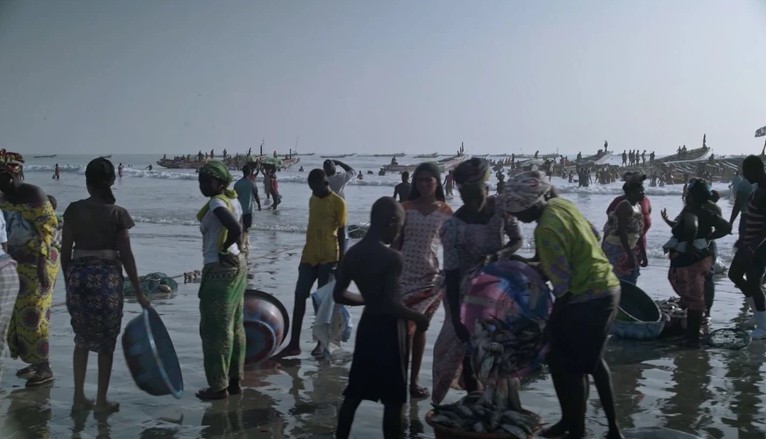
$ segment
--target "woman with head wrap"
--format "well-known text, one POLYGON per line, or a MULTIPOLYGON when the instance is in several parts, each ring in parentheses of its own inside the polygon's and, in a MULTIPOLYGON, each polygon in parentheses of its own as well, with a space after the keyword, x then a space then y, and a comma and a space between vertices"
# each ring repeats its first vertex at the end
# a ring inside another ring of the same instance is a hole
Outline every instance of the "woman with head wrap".
POLYGON ((547 359, 554 385, 561 406, 562 420, 540 433, 545 437, 581 438, 585 436, 585 415, 587 407, 588 375, 593 376, 609 425, 608 438, 621 438, 615 415, 610 372, 602 355, 611 323, 616 313, 620 294, 620 283, 599 243, 598 233, 571 202, 556 197, 547 178, 539 172, 527 172, 511 178, 506 184, 505 204, 507 210, 525 223, 538 222, 534 233, 539 267, 552 284, 556 300, 546 328, 550 349, 547 359))
POLYGON ((59 266, 50 260, 50 249, 58 224, 55 213, 47 197, 39 187, 23 182, 23 157, 18 154, 0 150, 0 209, 4 212, 8 236, 8 252, 17 263, 17 270, 21 286, 8 329, 7 342, 12 357, 21 359, 30 365, 16 372, 17 376, 27 379, 27 386, 41 385, 53 380, 53 374, 49 364, 49 337, 48 328, 53 285, 59 266))
POLYGON ((95 410, 108 413, 118 411, 119 405, 106 399, 109 384, 116 340, 120 332, 123 313, 123 266, 135 290, 138 303, 147 308, 150 304, 142 292, 130 243, 129 230, 135 225, 128 212, 116 204, 111 188, 115 180, 115 170, 113 164, 105 158, 96 158, 86 166, 86 188, 91 197, 71 203, 64 212, 64 222, 61 247, 61 263, 66 285, 66 302, 75 336, 74 363, 74 409, 88 409, 94 404, 84 396, 84 387, 89 351, 98 352, 98 387, 95 410))
POLYGON ((455 169, 454 178, 464 204, 444 223, 440 232, 444 255, 446 298, 444 302, 446 318, 434 347, 434 358, 440 359, 433 364, 433 400, 438 403, 442 401, 463 364, 462 376, 464 385, 469 391, 478 389, 478 383, 466 355, 465 343, 470 337, 469 331, 461 321, 461 300, 468 290, 472 278, 485 262, 513 254, 521 245, 521 232, 516 219, 505 211, 498 198, 489 196, 487 183, 490 173, 489 165, 484 159, 472 158, 462 163, 455 169))
POLYGON ((245 259, 240 250, 242 230, 241 225, 242 209, 235 192, 227 188, 233 179, 226 166, 220 161, 208 161, 199 171, 199 187, 202 194, 209 198, 197 215, 203 237, 203 253, 204 265, 199 293, 200 303, 200 332, 203 350, 205 372, 209 387, 195 393, 203 401, 227 398, 229 394, 241 393, 240 381, 244 374, 245 340, 243 317, 244 295, 247 276, 245 259))
POLYGON ((613 210, 608 210, 608 219, 604 228, 604 239, 602 247, 613 267, 615 272, 619 279, 635 284, 640 273, 640 267, 645 267, 647 263, 646 250, 642 240, 644 236, 645 228, 643 209, 641 204, 645 198, 643 183, 645 176, 636 174, 627 177, 623 188, 625 195, 613 210))
MULTIPOLYGON (((413 172, 413 183, 409 191, 409 200, 402 203, 406 216, 403 230, 394 246, 401 251, 404 259, 404 270, 401 277, 403 302, 409 309, 424 314, 430 321, 441 302, 443 289, 441 288, 439 262, 437 255, 439 243, 439 232, 443 224, 453 213, 451 208, 446 204, 442 186, 440 169, 433 163, 422 163, 413 172)), ((412 354, 411 375, 409 392, 412 398, 423 398, 429 396, 428 389, 419 385, 419 374, 426 343, 426 332, 416 332, 414 324, 410 324, 409 333, 411 338, 412 354)))
POLYGON ((700 329, 705 308, 705 280, 711 269, 713 258, 710 241, 720 238, 729 234, 731 230, 731 224, 715 211, 710 209, 709 204, 713 197, 709 183, 703 179, 693 177, 687 184, 687 192, 685 198, 685 205, 680 215, 673 221, 668 221, 666 209, 662 211, 662 216, 672 228, 673 237, 663 247, 670 257, 670 266, 668 278, 674 290, 682 299, 687 308, 687 332, 683 340, 684 345, 698 348, 700 344, 700 329))

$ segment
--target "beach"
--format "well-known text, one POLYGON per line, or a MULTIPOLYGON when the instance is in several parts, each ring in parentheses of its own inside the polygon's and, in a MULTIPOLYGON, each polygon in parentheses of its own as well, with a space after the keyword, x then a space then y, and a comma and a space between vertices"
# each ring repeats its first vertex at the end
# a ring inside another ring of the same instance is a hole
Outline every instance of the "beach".
MULTIPOLYGON (((243 395, 216 402, 199 402, 193 392, 206 386, 199 333, 198 284, 181 284, 175 295, 150 297, 171 335, 182 368, 185 390, 181 399, 146 395, 133 383, 118 342, 109 397, 120 404, 120 412, 99 420, 91 412, 82 418, 70 415, 73 388, 72 371, 73 336, 64 300, 63 280, 60 273, 55 288, 50 331, 51 365, 57 378, 52 385, 27 390, 13 372, 24 365, 3 353, 4 370, 0 384, 0 437, 5 438, 213 438, 236 437, 259 438, 332 438, 350 363, 354 337, 329 361, 310 357, 312 312, 308 311, 301 336, 303 354, 296 360, 285 361, 278 369, 266 364, 247 372, 243 395)), ((680 350, 666 343, 626 341, 611 339, 606 357, 612 369, 619 423, 625 428, 662 426, 710 438, 762 438, 766 436, 766 415, 764 411, 766 341, 757 341, 740 351, 720 349, 680 350)), ((118 204, 128 209, 137 224, 130 233, 140 275, 158 271, 174 276, 201 268, 201 238, 195 214, 205 201, 198 188, 194 171, 143 169, 159 157, 113 155, 112 162, 132 165, 114 188, 118 204)), ((273 294, 291 311, 310 193, 304 179, 311 169, 321 164, 320 157, 305 157, 296 167, 278 174, 283 201, 278 210, 255 212, 251 231, 250 286, 273 294), (297 172, 301 164, 307 172, 297 172)), ((675 296, 667 280, 667 262, 660 247, 671 236, 659 213, 666 207, 672 219, 681 208, 681 185, 645 189, 653 207, 653 224, 649 234, 649 267, 643 269, 637 285, 658 300, 675 296)), ((53 158, 29 159, 25 168, 26 182, 38 185, 57 198, 59 214, 73 201, 85 197, 84 165, 93 157, 61 156, 53 158), (61 181, 50 179, 55 162, 62 166, 61 181)), ((392 194, 399 175, 377 176, 377 169, 391 158, 349 158, 348 163, 365 174, 363 182, 354 181, 346 188, 349 224, 368 223, 370 206, 378 197, 392 194)), ((599 230, 606 220, 605 207, 621 192, 621 183, 583 188, 559 178, 552 179, 562 196, 573 201, 599 230)), ((541 415, 546 422, 557 422, 560 409, 548 375, 541 373, 525 384, 520 397, 525 408, 541 415)), ((730 327, 743 320, 743 297, 725 276, 716 278, 717 293, 710 329, 730 327)), ((352 431, 352 438, 381 438, 382 405, 365 401, 359 408, 352 431)), ((405 411, 406 438, 433 438, 433 430, 424 421, 431 400, 408 401, 405 411)), ((430 325, 420 384, 431 388, 432 347, 445 316, 440 308, 430 325)), ((602 436, 607 424, 593 388, 586 424, 592 437, 602 436)), ((719 240, 720 258, 726 266, 731 260, 734 235, 719 240)), ((96 369, 95 356, 91 355, 85 393, 95 395, 96 369)), ((140 312, 140 307, 131 299, 125 306, 123 326, 140 312)), ((727 220, 731 209, 723 183, 714 186, 723 193, 720 205, 727 220)), ((532 252, 532 225, 524 225, 524 253, 532 252)), ((450 390, 447 402, 458 400, 464 392, 450 390)), ((362 310, 352 309, 355 325, 362 310)), ((458 196, 448 202, 458 208, 458 196)), ((397 159, 401 163, 414 161, 409 157, 397 159)))

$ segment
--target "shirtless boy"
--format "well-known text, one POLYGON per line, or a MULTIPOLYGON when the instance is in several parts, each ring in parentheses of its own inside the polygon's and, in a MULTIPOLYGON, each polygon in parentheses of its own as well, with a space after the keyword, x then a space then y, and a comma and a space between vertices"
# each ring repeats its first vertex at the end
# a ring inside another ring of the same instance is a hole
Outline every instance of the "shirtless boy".
POLYGON ((388 247, 400 232, 404 222, 404 211, 400 204, 392 197, 382 197, 373 204, 369 231, 362 240, 348 251, 348 256, 343 259, 336 275, 336 284, 333 294, 336 303, 353 306, 365 306, 358 328, 354 353, 344 400, 339 414, 336 439, 348 439, 356 409, 362 400, 381 401, 384 406, 383 431, 385 439, 401 437, 401 417, 406 395, 408 352, 406 324, 408 320, 415 322, 418 331, 426 331, 429 320, 421 314, 408 309, 401 303, 400 278, 404 260, 399 252, 388 247), (346 291, 351 281, 355 282, 362 295, 346 291))

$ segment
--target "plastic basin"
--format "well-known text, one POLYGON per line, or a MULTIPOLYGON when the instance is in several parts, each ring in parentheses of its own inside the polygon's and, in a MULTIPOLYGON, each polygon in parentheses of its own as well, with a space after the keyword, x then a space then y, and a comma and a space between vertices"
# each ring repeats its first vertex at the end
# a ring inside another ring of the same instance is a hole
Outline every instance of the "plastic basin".
POLYGON ((610 331, 620 338, 644 340, 653 339, 659 336, 665 325, 665 321, 661 312, 655 301, 641 289, 632 283, 621 281, 621 294, 618 313, 610 331))
POLYGON ((270 294, 259 290, 250 289, 245 291, 244 308, 244 324, 246 336, 246 363, 257 363, 270 357, 279 347, 286 337, 289 326, 289 315, 286 308, 277 298, 270 294))
POLYGON ((123 349, 127 363, 134 380, 139 388, 152 395, 158 396, 171 394, 179 400, 183 393, 183 379, 178 359, 171 339, 159 315, 154 308, 149 307, 127 324, 122 339, 123 349))

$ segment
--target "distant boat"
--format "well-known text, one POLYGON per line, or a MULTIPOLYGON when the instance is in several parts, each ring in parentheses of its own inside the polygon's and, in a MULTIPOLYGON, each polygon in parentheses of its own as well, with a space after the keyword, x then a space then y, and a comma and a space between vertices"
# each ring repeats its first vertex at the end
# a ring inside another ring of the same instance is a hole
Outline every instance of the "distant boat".
POLYGON ((108 159, 112 157, 111 153, 110 155, 104 155, 100 156, 101 158, 108 159))
POLYGON ((35 155, 32 157, 37 158, 52 158, 56 157, 56 154, 52 154, 50 155, 35 155))
POLYGON ((312 152, 313 153, 293 153, 294 156, 313 156, 316 154, 312 152))
POLYGON ((355 153, 351 153, 353 154, 334 155, 323 155, 319 157, 324 158, 326 159, 329 158, 343 158, 350 157, 356 155, 355 153))
POLYGON ((436 158, 438 157, 438 153, 433 153, 431 154, 425 154, 415 155, 414 158, 436 158))

